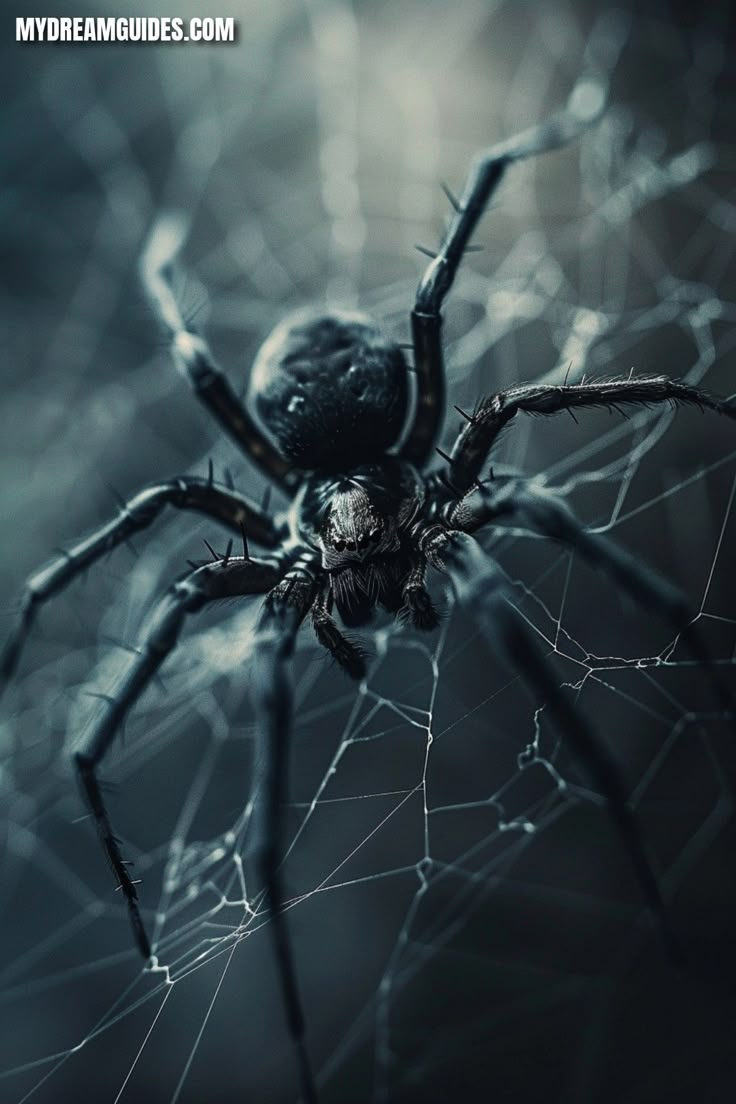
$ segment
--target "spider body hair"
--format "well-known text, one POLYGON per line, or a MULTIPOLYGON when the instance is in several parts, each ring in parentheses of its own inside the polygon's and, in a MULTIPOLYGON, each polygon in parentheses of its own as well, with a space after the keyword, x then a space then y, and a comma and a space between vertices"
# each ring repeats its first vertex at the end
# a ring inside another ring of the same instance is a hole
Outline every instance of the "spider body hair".
POLYGON ((394 614, 404 606, 406 584, 423 556, 416 538, 416 519, 425 501, 424 483, 414 466, 396 457, 385 456, 381 460, 331 475, 315 474, 307 478, 294 503, 291 518, 295 541, 318 551, 326 580, 325 587, 329 603, 333 601, 344 624, 351 628, 369 624, 377 605, 394 614))

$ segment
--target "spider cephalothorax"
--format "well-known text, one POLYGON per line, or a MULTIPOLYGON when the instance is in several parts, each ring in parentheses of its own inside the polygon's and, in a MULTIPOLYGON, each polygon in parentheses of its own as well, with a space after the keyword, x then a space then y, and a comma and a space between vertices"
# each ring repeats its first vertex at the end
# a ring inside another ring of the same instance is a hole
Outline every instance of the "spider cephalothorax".
MULTIPOLYGON (((457 594, 484 638, 541 699, 606 799, 633 864, 646 901, 665 932, 662 900, 617 765, 556 680, 525 621, 515 613, 504 575, 491 554, 473 536, 479 529, 508 522, 562 542, 607 574, 620 588, 672 623, 700 662, 709 660, 680 594, 607 539, 586 530, 557 495, 522 479, 491 482, 480 477, 498 436, 519 411, 539 416, 595 406, 617 410, 622 404, 688 403, 736 417, 736 406, 668 376, 616 379, 567 385, 525 384, 485 396, 472 414, 459 411, 465 422, 438 471, 428 471, 444 411, 441 310, 475 226, 508 165, 521 158, 566 144, 591 122, 604 97, 592 80, 583 80, 564 112, 542 125, 487 152, 475 162, 442 244, 421 280, 411 317, 414 364, 413 405, 409 411, 408 367, 401 350, 366 316, 343 312, 299 312, 280 324, 256 356, 249 394, 265 434, 215 363, 205 339, 188 328, 174 290, 172 267, 182 237, 176 224, 164 221, 155 228, 144 259, 144 282, 152 304, 171 336, 174 357, 199 399, 238 446, 291 503, 287 521, 213 478, 182 476, 149 487, 126 502, 116 518, 63 553, 28 580, 19 621, 3 654, 1 674, 8 681, 38 608, 105 553, 151 523, 166 505, 199 512, 243 536, 243 555, 216 557, 175 582, 149 619, 125 673, 96 724, 81 737, 74 758, 84 795, 127 904, 137 945, 146 958, 152 953, 135 886, 113 830, 97 772, 124 719, 177 643, 186 618, 217 598, 264 595, 252 657, 252 698, 261 745, 251 854, 263 886, 263 905, 270 914, 285 1006, 299 1064, 303 1101, 314 1104, 318 1096, 305 1042, 304 1020, 283 909, 280 868, 292 701, 287 669, 298 629, 309 614, 319 641, 352 677, 363 678, 366 658, 331 615, 334 608, 344 627, 365 625, 379 606, 426 630, 438 623, 424 580, 429 567, 447 571, 457 594), (251 556, 248 541, 267 550, 263 556, 251 556)), ((710 668, 722 705, 732 704, 711 663, 710 668)))
POLYGON ((413 466, 396 458, 386 457, 383 461, 359 466, 342 474, 308 477, 295 501, 295 522, 298 539, 319 551, 321 566, 325 573, 325 599, 333 600, 344 623, 350 627, 367 624, 377 606, 395 613, 407 602, 406 588, 413 569, 421 557, 412 536, 412 529, 421 513, 424 497, 424 485, 413 466))

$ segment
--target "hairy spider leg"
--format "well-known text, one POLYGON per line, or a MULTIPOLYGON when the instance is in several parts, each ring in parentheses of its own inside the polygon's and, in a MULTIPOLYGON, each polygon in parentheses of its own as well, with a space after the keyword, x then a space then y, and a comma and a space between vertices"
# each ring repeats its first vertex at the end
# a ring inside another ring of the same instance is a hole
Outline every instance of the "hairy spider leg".
POLYGON ((509 166, 519 160, 562 147, 578 138, 600 115, 605 104, 606 86, 586 75, 577 83, 564 109, 546 121, 479 153, 471 166, 460 200, 453 204, 455 211, 438 252, 433 258, 419 284, 411 319, 416 385, 416 401, 412 423, 400 454, 410 462, 420 466, 428 460, 439 433, 445 405, 445 381, 441 333, 443 303, 453 284, 463 256, 470 246, 470 238, 509 166))
POLYGON ((109 863, 117 877, 119 886, 126 900, 136 944, 144 958, 150 957, 151 949, 139 909, 136 882, 131 878, 107 812, 96 771, 110 748, 127 714, 176 645, 186 618, 200 610, 207 602, 218 599, 264 593, 276 585, 284 571, 279 559, 256 559, 234 558, 200 567, 175 583, 157 606, 143 632, 141 641, 115 693, 105 702, 105 711, 97 722, 82 738, 73 756, 85 798, 94 817, 97 830, 109 863))
POLYGON ((613 379, 570 385, 546 385, 524 384, 492 395, 482 401, 474 414, 465 416, 465 422, 455 442, 448 465, 447 476, 453 488, 462 493, 468 491, 478 478, 492 448, 503 430, 519 411, 541 417, 581 408, 604 408, 616 410, 625 405, 648 406, 666 402, 709 409, 732 418, 736 418, 736 402, 713 395, 690 384, 663 376, 639 378, 613 379))
POLYGON ((403 603, 398 616, 413 624, 417 628, 424 631, 431 631, 439 626, 440 618, 426 587, 427 559, 422 555, 411 569, 403 586, 403 603))
POLYGON ((141 273, 144 287, 156 315, 170 336, 172 352, 178 367, 191 386, 197 399, 205 406, 228 435, 261 472, 289 495, 294 491, 301 477, 270 443, 247 411, 227 378, 216 363, 207 342, 187 324, 174 288, 174 267, 184 236, 184 219, 170 214, 160 218, 155 222, 141 260, 141 273))
POLYGON ((366 675, 366 652, 356 641, 345 636, 340 630, 324 603, 324 599, 320 598, 314 604, 311 612, 312 622, 318 642, 329 652, 340 667, 351 677, 359 681, 366 675))
POLYGON ((146 959, 152 952, 138 903, 137 881, 131 878, 105 806, 97 771, 127 714, 177 644, 186 619, 212 600, 269 592, 257 624, 251 693, 260 741, 259 770, 254 787, 255 830, 254 857, 264 885, 289 1032, 296 1049, 302 1094, 306 1104, 317 1104, 317 1093, 305 1041, 305 1025, 293 957, 283 910, 283 895, 279 866, 282 838, 282 811, 287 789, 288 743, 292 712, 292 697, 287 670, 297 632, 313 601, 318 557, 311 551, 298 556, 285 573, 282 559, 228 558, 199 568, 175 583, 154 611, 135 656, 115 694, 106 702, 106 712, 79 744, 73 760, 104 849, 125 898, 136 944, 146 959))
POLYGON ((657 922, 667 952, 675 963, 681 959, 681 949, 667 917, 657 878, 652 867, 637 819, 629 803, 626 787, 615 762, 579 712, 575 709, 557 683, 552 671, 525 622, 511 602, 506 583, 498 566, 473 537, 460 533, 452 533, 442 553, 458 599, 468 611, 483 635, 511 671, 518 673, 529 688, 544 699, 563 738, 580 761, 587 767, 594 785, 607 802, 609 810, 630 859, 647 907, 657 922))
POLYGON ((533 529, 570 547, 592 566, 607 576, 635 601, 655 613, 674 627, 695 659, 706 667, 719 706, 728 714, 736 714, 734 700, 694 622, 693 613, 681 592, 656 572, 642 564, 616 542, 586 528, 565 503, 546 489, 530 486, 521 481, 513 480, 499 487, 485 487, 461 503, 452 505, 447 511, 448 523, 467 533, 473 532, 491 520, 518 516, 521 521, 533 529))
POLYGON ((240 494, 217 485, 212 479, 184 476, 149 486, 122 503, 116 518, 104 524, 57 556, 27 579, 21 602, 19 619, 4 647, 0 661, 0 696, 14 674, 24 645, 41 606, 107 553, 153 523, 168 504, 180 510, 198 512, 238 532, 244 532, 249 539, 269 549, 276 548, 285 535, 285 528, 277 525, 271 516, 240 494))
POLYGON ((289 669, 297 633, 314 600, 317 591, 318 555, 305 551, 279 584, 264 601, 256 628, 257 643, 253 657, 251 689, 259 745, 257 758, 258 772, 254 780, 253 801, 255 824, 253 855, 258 873, 263 883, 288 1030, 295 1048, 303 1104, 317 1104, 318 1098, 314 1075, 306 1044, 306 1027, 293 952, 287 926, 284 905, 285 898, 280 867, 283 855, 284 809, 288 794, 289 746, 293 715, 293 694, 289 669))

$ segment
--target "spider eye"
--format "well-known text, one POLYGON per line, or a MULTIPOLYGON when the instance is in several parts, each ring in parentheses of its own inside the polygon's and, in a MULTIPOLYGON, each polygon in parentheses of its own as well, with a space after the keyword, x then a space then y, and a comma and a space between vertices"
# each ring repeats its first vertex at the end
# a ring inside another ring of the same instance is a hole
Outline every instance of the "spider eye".
POLYGON ((355 551, 356 549, 356 543, 353 541, 347 541, 346 544, 347 549, 351 551, 355 551))
POLYGON ((344 550, 346 542, 338 539, 334 541, 333 546, 336 551, 340 552, 344 550))

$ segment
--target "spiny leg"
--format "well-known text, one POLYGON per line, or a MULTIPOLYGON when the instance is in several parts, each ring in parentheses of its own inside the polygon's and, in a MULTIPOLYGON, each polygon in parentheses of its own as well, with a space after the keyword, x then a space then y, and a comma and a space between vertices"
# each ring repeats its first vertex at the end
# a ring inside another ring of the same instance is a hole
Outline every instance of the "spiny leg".
POLYGON ((721 676, 695 623, 692 612, 684 595, 674 586, 639 561, 616 542, 605 536, 588 530, 562 500, 544 488, 530 486, 522 481, 512 480, 497 489, 492 485, 447 508, 447 523, 467 533, 473 532, 493 520, 516 518, 523 524, 570 547, 592 566, 606 575, 633 599, 673 626, 695 659, 707 668, 720 706, 727 713, 734 713, 734 697, 721 676))
POLYGON ((74 763, 108 861, 114 872, 127 903, 136 944, 145 958, 150 957, 150 946, 140 913, 135 882, 130 877, 127 864, 122 858, 104 801, 97 771, 125 717, 176 645, 186 618, 201 609, 208 601, 267 592, 277 583, 283 571, 279 560, 237 558, 201 567, 175 583, 154 611, 143 633, 141 642, 114 694, 107 700, 105 713, 81 740, 74 754, 74 763))
POLYGON ((270 515, 236 492, 215 484, 210 470, 210 478, 205 479, 189 476, 176 478, 147 487, 123 503, 117 516, 60 554, 28 578, 21 604, 19 619, 4 648, 0 662, 0 695, 14 674, 24 645, 39 609, 47 601, 60 592, 84 571, 110 551, 153 523, 168 504, 181 510, 198 512, 238 532, 266 548, 276 548, 285 535, 284 527, 276 525, 270 515))
POLYGON ((454 532, 449 538, 442 556, 449 570, 458 599, 475 621, 486 640, 490 642, 504 662, 544 699, 560 732, 580 761, 587 766, 595 786, 606 800, 612 817, 629 856, 647 906, 657 920, 669 953, 675 961, 679 956, 679 948, 667 922, 664 903, 644 843, 636 817, 630 806, 625 785, 615 762, 596 737, 584 718, 573 706, 558 685, 550 668, 526 624, 507 599, 506 584, 496 564, 471 536, 454 532))
POLYGON ((297 1056, 303 1104, 317 1104, 318 1096, 306 1044, 306 1029, 295 964, 283 905, 284 894, 280 868, 283 851, 283 810, 288 793, 289 745, 293 714, 293 694, 289 673, 289 665, 297 632, 313 601, 315 590, 316 557, 307 553, 291 569, 284 579, 265 601, 258 620, 252 670, 251 691, 259 742, 258 769, 254 787, 255 835, 253 846, 254 857, 264 888, 288 1028, 297 1056))
POLYGON ((158 318, 170 335, 174 358, 178 367, 193 389, 197 398, 210 412, 235 443, 267 477, 289 493, 298 485, 300 477, 280 455, 263 434, 238 397, 227 378, 216 364, 207 342, 186 323, 181 306, 174 289, 174 267, 185 233, 183 218, 170 215, 158 220, 154 225, 141 261, 141 273, 146 292, 158 318))
POLYGON ((510 165, 525 158, 564 146, 579 137, 599 116, 604 105, 606 88, 598 81, 585 76, 577 84, 569 98, 566 108, 542 123, 479 154, 471 167, 459 201, 453 201, 455 212, 439 250, 421 279, 411 317, 417 387, 414 420, 401 452, 404 458, 419 466, 425 463, 431 452, 438 434, 444 409, 445 384, 441 336, 443 303, 453 284, 461 261, 479 220, 510 165))
POLYGON ((446 474, 453 488, 462 493, 468 491, 478 478, 491 450, 502 431, 519 411, 541 417, 582 408, 606 408, 618 411, 621 406, 648 406, 665 402, 692 405, 736 418, 736 402, 713 395, 687 383, 662 376, 638 378, 614 379, 570 385, 521 385, 493 395, 483 401, 472 415, 460 411, 466 422, 455 442, 446 474))
POLYGON ((315 634, 320 644, 330 653, 341 668, 351 677, 359 681, 366 675, 366 656, 364 650, 357 644, 342 633, 321 598, 313 605, 311 613, 315 634))

